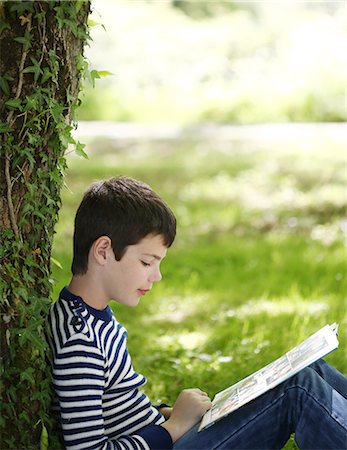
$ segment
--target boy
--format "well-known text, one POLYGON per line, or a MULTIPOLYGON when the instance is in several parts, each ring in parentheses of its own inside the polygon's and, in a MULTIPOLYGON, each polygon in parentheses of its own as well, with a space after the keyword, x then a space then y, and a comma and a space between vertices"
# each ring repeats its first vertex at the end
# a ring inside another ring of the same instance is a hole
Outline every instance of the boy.
POLYGON ((52 370, 54 386, 57 396, 65 445, 68 450, 97 449, 187 449, 202 450, 238 448, 281 448, 294 430, 298 444, 305 448, 343 448, 346 443, 347 380, 323 361, 302 371, 296 376, 198 434, 195 425, 212 404, 209 397, 199 389, 187 389, 180 394, 173 408, 162 405, 156 408, 139 389, 147 380, 134 370, 126 345, 126 330, 117 322, 108 305, 111 298, 132 308, 161 279, 160 264, 174 240, 176 232, 176 220, 171 210, 159 196, 146 184, 126 177, 119 177, 93 184, 86 192, 75 217, 74 248, 71 283, 63 289, 57 302, 52 306, 49 316, 50 341, 53 352, 52 370), (318 421, 324 429, 320 434, 316 429, 318 421))

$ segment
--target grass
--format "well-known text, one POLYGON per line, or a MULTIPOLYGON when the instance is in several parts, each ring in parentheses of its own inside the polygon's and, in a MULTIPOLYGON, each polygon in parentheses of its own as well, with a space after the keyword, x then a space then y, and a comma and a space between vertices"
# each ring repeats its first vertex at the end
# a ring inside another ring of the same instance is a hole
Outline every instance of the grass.
MULTIPOLYGON (((331 144, 327 154, 327 143, 292 144, 290 148, 284 143, 277 149, 265 146, 206 143, 190 140, 179 142, 133 143, 126 149, 104 140, 88 143, 89 161, 70 156, 62 207, 54 245, 54 256, 64 268, 53 267, 54 296, 69 279, 73 217, 83 192, 89 183, 97 179, 124 174, 146 181, 169 202, 178 217, 178 237, 162 266, 163 280, 134 310, 112 303, 116 317, 129 331, 129 346, 135 369, 148 376, 146 391, 153 401, 173 403, 178 393, 185 387, 200 386, 212 395, 270 362, 325 324, 337 321, 340 325, 340 348, 326 358, 346 375, 346 251, 343 233, 345 166, 343 148, 336 142, 331 144)), ((285 448, 296 448, 293 440, 285 448)))

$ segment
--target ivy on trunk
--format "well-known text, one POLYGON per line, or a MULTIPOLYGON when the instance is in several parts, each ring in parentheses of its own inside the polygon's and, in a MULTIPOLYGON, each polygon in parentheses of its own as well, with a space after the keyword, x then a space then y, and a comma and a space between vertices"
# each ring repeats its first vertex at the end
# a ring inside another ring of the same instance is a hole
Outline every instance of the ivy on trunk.
MULTIPOLYGON (((53 233, 61 203, 60 194, 66 162, 63 154, 69 144, 76 144, 79 151, 83 153, 83 146, 73 140, 71 134, 74 112, 78 104, 81 77, 87 68, 83 55, 83 47, 88 38, 87 20, 90 8, 89 1, 5 1, 0 4, 1 59, 0 64, 0 108, 1 114, 0 189, 0 283, 1 373, 0 391, 1 397, 0 432, 2 449, 36 449, 47 446, 43 440, 46 430, 50 436, 51 420, 50 415, 51 389, 49 367, 47 363, 48 348, 44 337, 45 319, 50 303, 51 286, 50 277, 50 263, 53 233)), ((50 447, 57 448, 57 443, 53 442, 50 447)))

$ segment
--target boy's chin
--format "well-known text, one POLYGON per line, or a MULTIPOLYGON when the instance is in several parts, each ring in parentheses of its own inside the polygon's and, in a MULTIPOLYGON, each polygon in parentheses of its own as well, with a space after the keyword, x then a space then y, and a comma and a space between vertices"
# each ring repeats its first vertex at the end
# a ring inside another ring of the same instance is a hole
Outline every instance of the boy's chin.
POLYGON ((135 300, 128 303, 126 303, 126 307, 127 306, 131 308, 135 308, 134 307, 138 306, 139 302, 140 302, 140 298, 136 299, 135 300))
POLYGON ((139 303, 141 298, 139 297, 140 298, 122 299, 114 299, 115 302, 121 305, 123 305, 127 307, 133 308, 137 306, 138 306, 139 303))

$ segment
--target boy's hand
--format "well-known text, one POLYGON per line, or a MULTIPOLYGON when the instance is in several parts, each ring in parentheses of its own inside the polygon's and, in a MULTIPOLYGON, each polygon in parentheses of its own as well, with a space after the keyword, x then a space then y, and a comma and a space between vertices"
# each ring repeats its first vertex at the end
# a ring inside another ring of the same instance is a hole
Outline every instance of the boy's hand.
POLYGON ((170 418, 173 408, 171 407, 164 406, 166 407, 161 407, 159 410, 162 415, 164 416, 165 420, 168 420, 170 418))
POLYGON ((207 394, 199 389, 186 389, 181 392, 175 403, 170 417, 166 422, 161 425, 169 432, 174 443, 178 439, 196 424, 201 418, 211 407, 211 401, 207 394))

